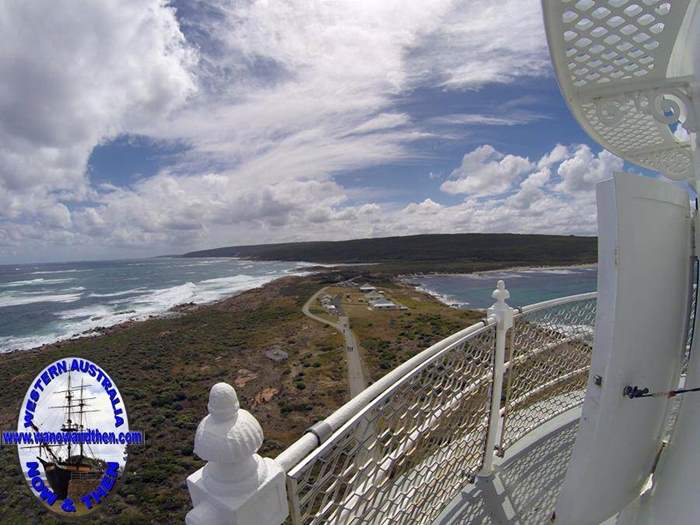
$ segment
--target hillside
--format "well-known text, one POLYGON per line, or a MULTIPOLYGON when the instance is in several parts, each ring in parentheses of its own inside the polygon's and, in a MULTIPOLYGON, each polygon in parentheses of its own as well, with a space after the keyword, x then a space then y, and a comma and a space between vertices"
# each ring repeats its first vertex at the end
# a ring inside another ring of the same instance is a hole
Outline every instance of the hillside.
POLYGON ((477 269, 484 264, 500 266, 515 265, 543 265, 588 263, 595 262, 597 254, 597 241, 595 237, 547 235, 493 234, 432 234, 410 236, 334 241, 306 242, 225 247, 186 253, 183 257, 237 257, 266 260, 305 261, 321 263, 377 263, 387 268, 426 270, 432 269, 469 268, 477 269))

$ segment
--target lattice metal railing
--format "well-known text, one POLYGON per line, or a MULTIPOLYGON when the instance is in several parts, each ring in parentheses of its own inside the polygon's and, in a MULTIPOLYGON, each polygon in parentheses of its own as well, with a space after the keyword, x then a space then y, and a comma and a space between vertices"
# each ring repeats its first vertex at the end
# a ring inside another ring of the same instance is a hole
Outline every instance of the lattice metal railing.
POLYGON ((503 415, 499 453, 503 454, 505 450, 529 432, 554 417, 582 403, 585 393, 592 352, 596 307, 595 294, 586 294, 568 302, 550 303, 525 308, 514 315, 514 325, 509 334, 510 342, 505 370, 504 404, 501 411, 503 415))
POLYGON ((349 421, 325 443, 289 472, 288 479, 293 523, 313 524, 344 523, 430 523, 481 465, 488 417, 492 354, 494 346, 495 324, 490 322, 471 331, 463 338, 449 345, 395 384, 349 421))
POLYGON ((515 324, 510 333, 506 367, 495 365, 497 322, 493 316, 437 344, 404 365, 405 369, 392 372, 395 378, 385 377, 386 385, 360 409, 341 409, 325 421, 337 415, 342 423, 299 461, 289 448, 281 461, 291 463, 287 477, 290 517, 292 524, 416 524, 431 523, 468 482, 482 469, 485 457, 493 452, 487 446, 488 433, 499 426, 490 423, 493 370, 506 370, 503 399, 498 392, 495 399, 506 401, 501 410, 501 445, 504 450, 522 436, 556 415, 582 402, 590 356, 595 310, 595 294, 586 294, 523 308, 515 314, 515 324))

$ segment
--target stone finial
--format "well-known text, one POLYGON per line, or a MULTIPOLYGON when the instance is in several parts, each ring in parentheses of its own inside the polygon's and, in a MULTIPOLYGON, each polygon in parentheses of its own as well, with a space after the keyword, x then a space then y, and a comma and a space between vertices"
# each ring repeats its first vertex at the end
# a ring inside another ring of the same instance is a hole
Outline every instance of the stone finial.
POLYGON ((194 451, 196 455, 208 462, 204 467, 187 478, 188 486, 194 506, 187 516, 186 521, 188 525, 212 524, 263 525, 279 525, 287 516, 287 508, 284 481, 284 473, 279 465, 269 458, 262 458, 257 453, 263 441, 263 431, 255 417, 241 408, 234 388, 226 383, 218 383, 211 388, 207 407, 209 413, 201 422, 196 430, 194 451))
POLYGON ((492 297, 497 301, 488 309, 488 316, 495 316, 501 328, 508 329, 513 325, 513 313, 511 308, 505 301, 510 298, 510 293, 506 288, 503 280, 498 280, 496 288, 492 293, 492 297))

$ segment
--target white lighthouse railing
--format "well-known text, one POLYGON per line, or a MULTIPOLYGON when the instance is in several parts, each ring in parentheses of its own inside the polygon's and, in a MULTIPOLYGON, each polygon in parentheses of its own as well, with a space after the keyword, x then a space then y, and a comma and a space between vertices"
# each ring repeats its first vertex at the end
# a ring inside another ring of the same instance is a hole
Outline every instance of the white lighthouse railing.
POLYGON ((529 432, 556 416, 583 402, 590 364, 593 341, 596 307, 595 292, 532 305, 519 309, 514 316, 514 325, 509 334, 510 343, 505 371, 506 380, 505 399, 501 412, 503 416, 499 454, 503 454, 507 448, 529 432))
POLYGON ((596 297, 594 293, 554 300, 514 310, 514 328, 504 328, 507 361, 501 368, 503 392, 496 397, 498 422, 491 417, 491 398, 499 325, 495 315, 433 346, 388 376, 372 398, 359 405, 353 401, 341 409, 347 417, 341 424, 332 420, 326 434, 311 435, 317 446, 296 459, 295 444, 277 458, 287 470, 287 488, 291 520, 293 524, 352 523, 431 523, 460 490, 477 475, 489 475, 492 449, 489 445, 489 432, 496 432, 501 453, 520 438, 557 415, 582 402, 590 360, 596 297))
POLYGON ((256 451, 262 441, 262 431, 250 414, 239 408, 232 386, 220 384, 213 387, 209 405, 210 416, 200 424, 195 444, 196 454, 210 462, 187 479, 194 506, 186 519, 189 525, 225 523, 279 525, 286 519, 294 525, 327 524, 423 524, 432 523, 454 497, 478 476, 489 477, 493 472, 494 456, 503 454, 510 446, 552 418, 582 403, 591 356, 596 293, 578 295, 514 309, 505 304, 509 296, 502 281, 492 295, 497 300, 485 319, 433 345, 384 376, 303 435, 274 460, 258 458, 256 451), (221 416, 230 398, 233 405, 225 417, 221 416))

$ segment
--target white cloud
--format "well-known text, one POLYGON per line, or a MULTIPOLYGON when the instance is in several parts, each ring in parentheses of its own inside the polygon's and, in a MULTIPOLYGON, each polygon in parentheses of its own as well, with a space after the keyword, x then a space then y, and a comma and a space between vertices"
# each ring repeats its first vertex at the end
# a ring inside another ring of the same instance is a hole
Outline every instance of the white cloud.
POLYGON ((565 159, 569 156, 569 151, 567 147, 563 145, 557 144, 552 151, 541 157, 541 158, 538 162, 537 167, 540 169, 547 168, 555 164, 560 162, 565 159))
POLYGON ((513 155, 504 155, 490 145, 484 145, 464 155, 461 166, 453 171, 445 182, 441 184, 441 189, 447 193, 456 194, 464 193, 482 195, 497 194, 507 191, 520 176, 532 169, 532 165, 529 159, 513 155))
POLYGON ((509 126, 522 125, 545 118, 545 115, 528 112, 518 111, 510 112, 506 115, 463 114, 456 114, 446 115, 432 118, 428 121, 433 124, 452 125, 463 125, 467 126, 471 125, 486 126, 509 126))
POLYGON ((616 171, 621 171, 624 163, 620 158, 605 150, 595 155, 587 145, 579 145, 571 156, 562 162, 556 172, 561 178, 561 183, 557 186, 557 190, 573 193, 591 191, 596 183, 609 177, 616 171))
POLYGON ((171 8, 156 0, 113 0, 101 2, 5 2, 0 8, 0 76, 0 211, 0 220, 37 221, 45 228, 71 228, 70 212, 62 202, 87 199, 90 193, 86 172, 87 159, 95 145, 124 131, 137 131, 151 121, 159 119, 183 104, 195 88, 192 72, 196 57, 185 41, 171 8))
POLYGON ((550 64, 542 22, 540 2, 527 0, 492 0, 488 1, 469 1, 454 3, 443 19, 440 28, 426 35, 414 53, 417 74, 438 78, 443 86, 449 89, 477 89, 488 83, 509 83, 523 76, 537 76, 550 73, 550 64))
MULTIPOLYGON (((404 233, 435 232, 498 232, 596 234, 595 183, 610 177, 623 167, 624 161, 604 150, 594 154, 587 145, 566 146, 557 145, 542 157, 537 166, 525 158, 499 153, 491 145, 484 145, 464 155, 468 160, 458 169, 461 173, 466 163, 471 171, 491 180, 493 186, 500 191, 507 187, 512 191, 506 196, 486 197, 468 192, 464 201, 453 205, 441 205, 429 199, 419 203, 410 203, 398 213, 388 214, 385 231, 376 232, 400 231, 404 233), (501 166, 501 161, 512 156, 507 166, 522 166, 518 176, 512 176, 513 171, 501 166), (503 177, 503 182, 497 181, 499 176, 503 177)), ((465 179, 457 179, 454 184, 460 183, 465 179)))
MULTIPOLYGON (((549 75, 549 64, 537 0, 434 0, 425 2, 336 0, 330 2, 202 0, 189 5, 178 15, 162 0, 106 0, 100 3, 61 1, 41 4, 11 2, 0 7, 0 244, 6 253, 35 253, 36 247, 62 245, 75 255, 110 247, 138 247, 153 251, 201 247, 237 239, 243 242, 350 237, 401 232, 409 223, 398 220, 404 205, 373 203, 334 182, 336 173, 416 158, 415 141, 435 137, 398 106, 396 100, 418 88, 477 89, 494 82, 509 83, 523 76, 549 75), (186 143, 187 149, 169 169, 125 187, 91 184, 85 168, 92 149, 123 133, 142 134, 156 140, 186 143)), ((489 146, 465 160, 442 185, 445 192, 484 196, 508 190, 534 169, 528 158, 501 154, 489 146)), ((508 112, 444 115, 442 124, 516 125, 538 118, 514 101, 508 112)), ((429 227, 428 215, 449 208, 428 199, 406 211, 407 216, 424 218, 423 227, 429 227)), ((466 218, 470 210, 455 210, 455 217, 466 218)), ((484 218, 469 224, 491 228, 484 218)))

